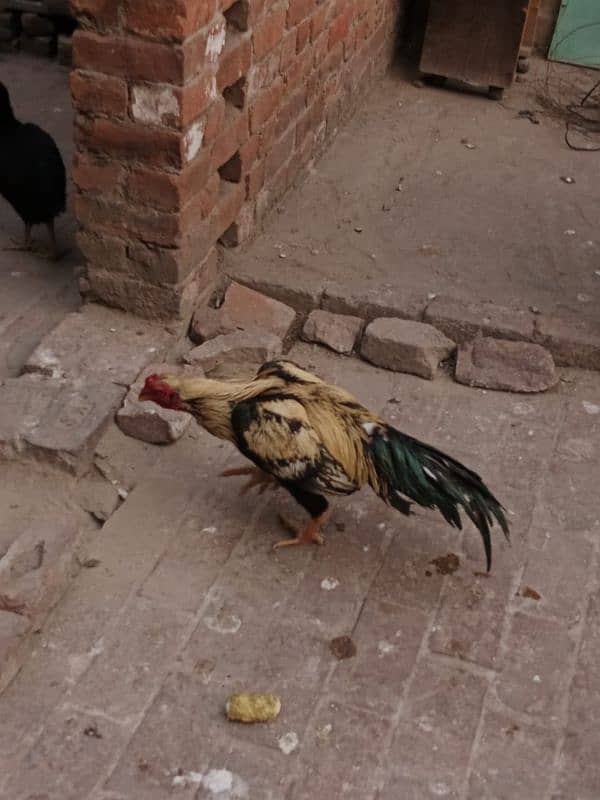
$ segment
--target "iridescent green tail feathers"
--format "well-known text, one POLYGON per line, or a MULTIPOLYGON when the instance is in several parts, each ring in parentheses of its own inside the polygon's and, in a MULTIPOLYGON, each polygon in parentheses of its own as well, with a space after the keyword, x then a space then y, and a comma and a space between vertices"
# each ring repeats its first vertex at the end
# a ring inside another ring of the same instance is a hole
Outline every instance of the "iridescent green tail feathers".
POLYGON ((451 457, 434 448, 400 432, 388 425, 380 425, 370 438, 369 453, 379 484, 372 487, 386 502, 405 514, 410 514, 411 501, 423 507, 438 510, 450 525, 462 530, 461 509, 478 529, 483 539, 488 572, 491 568, 492 552, 490 530, 495 521, 509 540, 509 528, 503 507, 486 486, 478 475, 451 457))

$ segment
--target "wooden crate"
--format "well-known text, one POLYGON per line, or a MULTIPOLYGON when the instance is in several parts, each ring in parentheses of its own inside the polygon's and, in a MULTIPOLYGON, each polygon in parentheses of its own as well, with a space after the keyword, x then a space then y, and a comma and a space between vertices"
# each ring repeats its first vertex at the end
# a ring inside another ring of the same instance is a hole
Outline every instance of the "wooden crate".
POLYGON ((524 30, 528 4, 528 0, 431 0, 420 67, 424 73, 445 78, 452 78, 471 84, 500 89, 510 86, 513 80, 524 30))

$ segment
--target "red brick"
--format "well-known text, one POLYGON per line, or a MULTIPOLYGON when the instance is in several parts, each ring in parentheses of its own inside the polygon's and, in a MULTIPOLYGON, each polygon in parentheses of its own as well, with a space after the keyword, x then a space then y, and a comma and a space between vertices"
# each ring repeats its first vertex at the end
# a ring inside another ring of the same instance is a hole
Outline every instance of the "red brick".
POLYGON ((84 225, 88 224, 94 229, 106 230, 117 235, 125 233, 136 236, 146 241, 165 246, 177 246, 181 240, 180 220, 178 214, 171 214, 161 213, 148 209, 135 208, 128 204, 120 202, 103 202, 99 199, 89 196, 77 195, 75 205, 78 220, 84 225))
POLYGON ((326 27, 330 18, 331 10, 331 3, 324 3, 319 6, 311 17, 311 30, 310 32, 311 42, 315 41, 326 27))
POLYGON ((141 279, 99 269, 89 271, 86 295, 89 300, 97 300, 107 305, 135 313, 139 316, 154 320, 159 319, 169 320, 174 317, 181 318, 190 314, 199 291, 205 288, 204 273, 193 276, 190 280, 178 285, 153 285, 141 279))
POLYGON ((300 118, 297 123, 296 132, 297 136, 296 140, 298 147, 310 132, 315 131, 318 126, 323 120, 325 112, 325 99, 321 96, 316 99, 313 103, 300 118))
POLYGON ((109 28, 114 28, 118 25, 119 17, 119 5, 113 0, 71 0, 71 6, 75 15, 82 24, 94 23, 96 27, 104 29, 109 28))
POLYGON ((206 28, 201 32, 186 39, 182 45, 183 61, 183 72, 184 82, 199 76, 214 72, 214 68, 213 59, 209 59, 206 54, 208 38, 217 30, 224 29, 224 21, 221 19, 218 23, 206 28))
POLYGON ((294 121, 301 115, 306 105, 306 90, 302 88, 286 98, 285 102, 280 107, 276 119, 276 124, 275 135, 280 136, 290 125, 294 121))
POLYGON ((219 97, 211 106, 207 112, 204 131, 204 147, 212 146, 219 136, 225 122, 225 110, 226 104, 223 97, 219 97))
POLYGON ((95 235, 87 230, 77 232, 77 243, 80 249, 87 261, 97 264, 110 264, 110 267, 116 271, 123 271, 127 269, 127 247, 125 242, 121 239, 104 234, 101 236, 95 235))
POLYGON ((182 41, 206 25, 214 14, 216 7, 216 0, 202 0, 202 2, 188 2, 184 0, 172 0, 169 4, 159 0, 129 0, 126 9, 124 21, 127 30, 145 37, 165 41, 182 41))
POLYGON ((259 134, 259 156, 261 159, 266 157, 272 145, 275 138, 275 130, 277 125, 277 121, 276 117, 273 117, 264 125, 259 134))
POLYGON ((286 22, 286 9, 281 7, 276 10, 270 10, 269 12, 255 28, 253 34, 253 43, 254 53, 257 60, 261 60, 281 42, 284 33, 286 22))
POLYGON ((129 123, 119 123, 104 119, 82 120, 76 128, 76 141, 93 151, 135 161, 141 161, 149 165, 177 168, 182 167, 181 138, 177 132, 146 127, 129 123))
POLYGON ((281 48, 279 69, 283 74, 296 57, 296 49, 297 29, 295 28, 288 32, 287 32, 283 38, 281 48))
POLYGON ((280 67, 281 53, 277 48, 269 54, 263 61, 258 64, 253 65, 248 75, 248 97, 250 102, 260 94, 262 89, 270 87, 278 78, 280 74, 280 67))
POLYGON ((243 184, 234 184, 221 182, 221 192, 220 190, 218 201, 211 218, 211 232, 215 240, 221 237, 225 232, 234 222, 240 210, 244 200, 244 188, 243 184))
POLYGON ((240 157, 242 161, 242 170, 245 172, 253 165, 258 155, 260 140, 258 135, 254 135, 248 139, 240 148, 240 157))
POLYGON ((310 37, 311 19, 304 19, 297 27, 297 43, 296 47, 297 53, 301 53, 304 48, 308 42, 310 37))
POLYGON ((310 15, 315 7, 316 4, 316 0, 290 0, 287 18, 287 24, 289 28, 295 26, 310 15))
POLYGON ((236 37, 233 43, 225 48, 221 56, 217 76, 217 88, 220 93, 225 88, 232 85, 247 73, 250 67, 252 54, 252 50, 250 38, 246 36, 241 38, 236 37))
POLYGON ((295 137, 295 129, 291 128, 287 133, 272 146, 266 160, 266 171, 269 176, 274 175, 290 157, 294 149, 295 137))
POLYGON ((158 172, 141 168, 135 168, 127 175, 126 190, 128 200, 137 205, 147 205, 161 210, 170 211, 177 211, 181 204, 178 176, 172 173, 158 172))
POLYGON ((194 216, 199 215, 203 220, 210 215, 217 204, 222 183, 219 175, 216 171, 207 180, 202 190, 197 197, 185 210, 185 224, 194 221, 194 216))
POLYGON ((266 121, 268 121, 273 115, 278 106, 283 94, 283 85, 280 80, 264 91, 256 100, 250 111, 250 129, 252 133, 259 131, 266 121))
POLYGON ((128 92, 126 82, 120 78, 107 76, 96 73, 90 75, 74 69, 70 76, 70 87, 74 104, 79 111, 122 117, 126 116, 128 103, 128 92))
POLYGON ((330 25, 329 28, 328 44, 330 49, 333 49, 337 43, 343 41, 348 35, 353 18, 354 11, 351 5, 348 5, 330 25))
POLYGON ((91 70, 124 77, 135 80, 181 84, 183 80, 183 55, 181 49, 170 45, 144 41, 131 37, 115 37, 101 36, 87 31, 79 30, 74 33, 74 45, 73 58, 75 67, 91 70))
POLYGON ((264 185, 265 177, 265 161, 263 160, 255 165, 250 171, 246 177, 246 199, 253 200, 264 185))
POLYGON ((105 196, 116 196, 120 191, 120 184, 124 175, 124 170, 120 164, 113 162, 97 160, 89 156, 77 152, 74 159, 72 175, 75 185, 83 192, 105 196))
POLYGON ((303 52, 297 56, 291 65, 289 66, 285 75, 285 80, 288 91, 293 91, 299 87, 310 72, 313 66, 313 53, 310 49, 306 48, 303 52))
POLYGON ((248 137, 248 119, 246 113, 236 112, 230 114, 226 114, 225 121, 220 133, 214 144, 212 154, 212 163, 215 170, 220 167, 233 156, 240 146, 248 137))
POLYGON ((216 96, 216 89, 214 76, 206 75, 191 83, 187 83, 181 91, 180 106, 181 104, 181 123, 184 127, 192 122, 205 111, 216 96))

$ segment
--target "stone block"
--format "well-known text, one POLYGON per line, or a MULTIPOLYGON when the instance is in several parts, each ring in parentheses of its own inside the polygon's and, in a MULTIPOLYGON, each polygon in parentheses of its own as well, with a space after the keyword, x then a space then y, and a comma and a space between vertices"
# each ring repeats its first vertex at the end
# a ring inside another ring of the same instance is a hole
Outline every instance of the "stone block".
POLYGON ((61 597, 74 569, 76 548, 79 542, 79 526, 73 517, 50 515, 43 519, 35 519, 18 536, 0 561, 0 580, 2 605, 5 609, 19 613, 37 625, 61 597))
POLYGON ((424 323, 392 318, 379 318, 370 323, 365 332, 360 353, 365 359, 378 366, 397 371, 413 374, 429 379, 434 378, 440 362, 450 356, 455 348, 454 343, 432 326, 424 323))
POLYGON ((205 372, 209 374, 222 367, 243 368, 247 370, 249 365, 259 365, 280 355, 282 351, 282 344, 281 339, 273 334, 260 330, 250 329, 219 336, 193 349, 184 355, 184 361, 188 364, 202 367, 205 372))
POLYGON ((366 290, 344 285, 340 285, 329 282, 325 287, 322 297, 322 306, 325 310, 340 314, 356 315, 368 321, 381 317, 390 317, 417 321, 422 320, 426 305, 426 297, 415 294, 393 287, 380 287, 366 290))
POLYGON ((433 325, 459 344, 473 339, 480 333, 500 339, 530 341, 533 336, 533 316, 531 312, 511 309, 490 303, 469 303, 445 297, 437 297, 428 305, 424 315, 424 320, 433 325))
POLYGON ((224 302, 221 308, 222 315, 232 323, 238 330, 261 329, 282 339, 287 336, 294 323, 296 314, 293 309, 281 302, 237 283, 232 282, 227 291, 224 302))
POLYGON ((89 304, 80 312, 70 314, 43 340, 30 357, 25 368, 27 372, 35 372, 54 377, 81 378, 83 374, 94 375, 103 381, 128 386, 136 378, 142 368, 151 361, 156 361, 172 343, 174 337, 163 326, 150 324, 127 314, 98 305, 89 304))
POLYGON ((186 432, 192 419, 191 415, 187 413, 163 408, 155 403, 138 399, 145 380, 148 375, 155 373, 160 374, 164 373, 179 374, 188 372, 197 377, 201 376, 201 370, 197 367, 193 368, 161 364, 154 364, 144 368, 126 396, 123 406, 117 413, 116 418, 119 428, 127 435, 145 442, 156 444, 166 444, 174 442, 186 432))
POLYGON ((338 353, 349 354, 353 351, 364 324, 361 318, 353 316, 336 314, 318 309, 311 312, 304 326, 302 337, 307 341, 323 344, 338 353))
POLYGON ((50 462, 78 475, 84 472, 92 459, 95 446, 101 435, 106 423, 118 407, 122 399, 124 391, 121 387, 107 381, 94 378, 67 380, 60 378, 47 378, 41 375, 30 374, 14 379, 9 379, 0 384, 0 455, 8 459, 22 453, 50 462))
POLYGON ((559 366, 570 366, 596 370, 600 370, 600 325, 591 323, 584 320, 576 320, 556 317, 540 316, 535 321, 534 340, 542 345, 552 353, 555 361, 559 366))
POLYGON ((18 671, 26 654, 23 646, 25 637, 32 626, 30 620, 21 614, 14 611, 4 610, 3 606, 7 605, 3 593, 0 597, 0 694, 18 671))
POLYGON ((460 383, 471 386, 495 390, 530 393, 547 391, 557 383, 558 377, 552 356, 546 349, 537 344, 502 340, 478 336, 474 341, 459 346, 455 375, 456 380, 460 383))
POLYGON ((117 488, 101 475, 99 471, 95 470, 83 478, 77 485, 76 498, 81 507, 100 522, 104 522, 110 518, 119 505, 119 496, 117 488))

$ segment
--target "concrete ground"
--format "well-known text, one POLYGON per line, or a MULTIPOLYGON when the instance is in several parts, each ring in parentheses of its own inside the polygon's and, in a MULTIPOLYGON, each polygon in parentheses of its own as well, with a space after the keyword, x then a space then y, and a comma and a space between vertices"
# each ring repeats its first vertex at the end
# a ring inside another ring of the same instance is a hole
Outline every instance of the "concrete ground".
MULTIPOLYGON (((23 235, 22 223, 10 206, 0 197, 0 378, 17 375, 31 352, 47 332, 53 328, 67 313, 79 306, 79 296, 73 270, 79 262, 74 236, 77 225, 70 210, 58 219, 56 228, 60 247, 70 251, 57 263, 49 262, 38 255, 4 250, 23 235)), ((58 144, 69 172, 73 155, 73 116, 68 83, 68 70, 51 61, 19 54, 0 54, 0 78, 9 89, 15 115, 22 121, 36 123, 49 132, 58 144)), ((43 227, 34 229, 36 244, 47 245, 46 233, 43 227)))
POLYGON ((282 535, 277 511, 299 518, 301 513, 282 492, 239 498, 237 480, 217 477, 223 466, 242 463, 236 451, 194 428, 173 447, 152 447, 127 438, 113 426, 98 447, 97 460, 103 471, 131 492, 105 526, 91 535, 84 567, 37 637, 33 655, 0 699, 0 796, 12 800, 144 800, 178 798, 417 800, 442 797, 499 800, 597 800, 600 790, 597 720, 600 713, 600 590, 598 579, 600 524, 596 494, 600 455, 600 375, 564 370, 559 388, 545 395, 521 396, 467 389, 443 376, 432 382, 376 369, 355 359, 342 359, 310 345, 295 345, 292 357, 347 387, 398 427, 442 447, 478 470, 508 508, 512 526, 512 547, 496 534, 492 575, 485 576, 481 541, 469 525, 461 536, 428 511, 406 520, 368 492, 337 503, 324 546, 272 551, 271 544, 282 535), (227 722, 223 709, 228 696, 237 689, 274 691, 281 697, 282 713, 274 723, 250 726, 227 722), (339 662, 329 649, 331 639, 351 635, 357 655, 339 662))
MULTIPOLYGON (((531 72, 506 92, 503 103, 496 103, 479 94, 416 85, 404 74, 390 74, 383 80, 313 168, 307 180, 284 198, 264 224, 264 233, 242 249, 228 252, 228 267, 231 273, 250 275, 257 282, 321 287, 328 280, 358 289, 393 286, 418 295, 437 294, 480 303, 487 300, 505 306, 524 309, 532 306, 547 314, 596 320, 600 293, 600 241, 597 210, 600 200, 600 152, 576 152, 566 146, 564 108, 570 102, 578 103, 598 78, 598 72, 533 60, 531 72), (528 110, 536 113, 539 125, 518 114, 528 110)), ((599 144, 600 139, 586 140, 572 132, 574 144, 599 144)))

